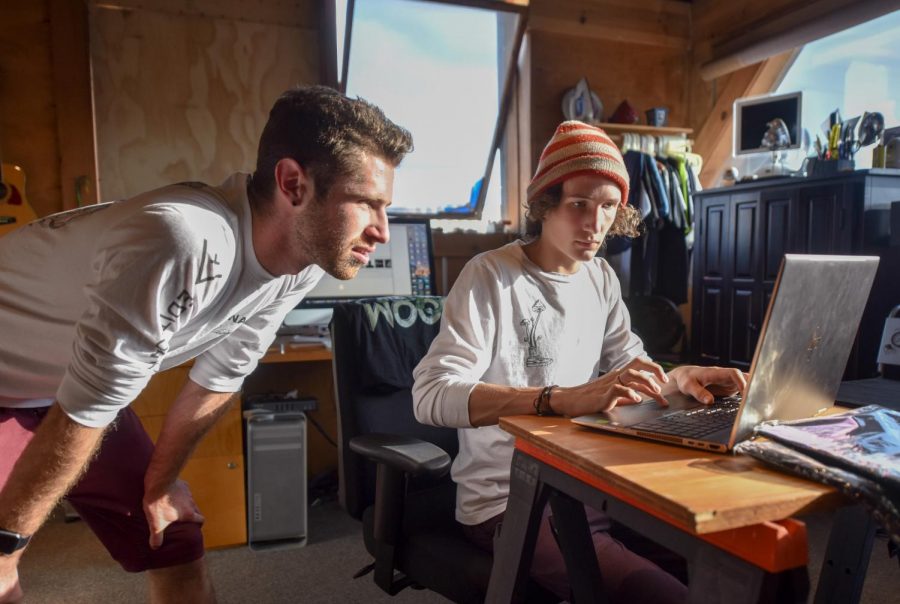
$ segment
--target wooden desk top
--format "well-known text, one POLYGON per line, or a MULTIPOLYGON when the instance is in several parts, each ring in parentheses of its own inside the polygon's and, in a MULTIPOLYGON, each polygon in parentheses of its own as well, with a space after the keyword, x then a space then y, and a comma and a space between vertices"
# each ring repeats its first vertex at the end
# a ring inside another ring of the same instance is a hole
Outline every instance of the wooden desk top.
POLYGON ((279 345, 273 345, 259 362, 263 363, 280 363, 297 362, 320 361, 332 361, 332 351, 321 344, 310 343, 308 344, 287 344, 282 347, 279 345))
POLYGON ((594 486, 671 523, 698 534, 727 530, 785 518, 814 509, 830 508, 843 502, 842 496, 833 488, 778 472, 749 457, 707 452, 597 432, 574 424, 564 417, 514 416, 500 419, 500 427, 515 436, 517 448, 594 486))

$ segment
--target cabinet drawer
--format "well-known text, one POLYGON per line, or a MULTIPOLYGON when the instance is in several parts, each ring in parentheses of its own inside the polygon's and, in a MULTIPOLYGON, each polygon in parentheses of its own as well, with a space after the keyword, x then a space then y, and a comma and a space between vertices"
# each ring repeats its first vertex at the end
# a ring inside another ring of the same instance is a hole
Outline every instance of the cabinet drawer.
MULTIPOLYGON (((240 407, 238 402, 234 402, 229 410, 219 420, 201 441, 192 455, 191 458, 212 457, 227 455, 242 456, 243 451, 242 422, 240 407)), ((165 415, 153 415, 140 418, 145 429, 152 440, 156 442, 165 420, 165 415)))
POLYGON ((195 501, 206 520, 202 530, 206 549, 246 544, 246 520, 244 466, 242 456, 227 455, 217 457, 193 458, 188 461, 181 475, 182 479, 188 482, 195 501))
POLYGON ((146 387, 132 403, 131 407, 139 417, 162 415, 166 413, 187 379, 190 370, 190 366, 179 366, 157 374, 153 376, 146 387))

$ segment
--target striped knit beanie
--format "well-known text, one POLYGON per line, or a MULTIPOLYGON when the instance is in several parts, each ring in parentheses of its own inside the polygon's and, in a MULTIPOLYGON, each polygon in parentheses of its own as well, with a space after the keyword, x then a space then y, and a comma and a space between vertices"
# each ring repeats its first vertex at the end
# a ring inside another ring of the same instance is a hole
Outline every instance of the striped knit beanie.
POLYGON ((597 174, 610 179, 622 192, 621 203, 627 205, 630 179, 619 149, 602 129, 577 121, 567 121, 560 124, 540 156, 536 172, 527 189, 527 203, 531 203, 538 195, 549 188, 575 176, 587 174, 597 174))

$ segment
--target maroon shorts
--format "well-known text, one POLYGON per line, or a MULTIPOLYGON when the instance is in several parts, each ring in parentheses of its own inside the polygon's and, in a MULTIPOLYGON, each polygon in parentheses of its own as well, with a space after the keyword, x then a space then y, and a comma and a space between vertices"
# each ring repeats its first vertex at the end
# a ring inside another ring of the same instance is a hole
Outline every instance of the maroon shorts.
MULTIPOLYGON (((135 572, 184 564, 201 558, 204 552, 200 525, 192 522, 177 522, 166 528, 163 546, 156 550, 149 548, 149 528, 142 507, 144 476, 155 447, 132 409, 126 408, 121 411, 104 436, 99 452, 77 484, 70 490, 66 497, 114 558, 126 571, 135 572)), ((50 408, 20 409, 0 407, 0 489, 4 486, 14 465, 50 408)))

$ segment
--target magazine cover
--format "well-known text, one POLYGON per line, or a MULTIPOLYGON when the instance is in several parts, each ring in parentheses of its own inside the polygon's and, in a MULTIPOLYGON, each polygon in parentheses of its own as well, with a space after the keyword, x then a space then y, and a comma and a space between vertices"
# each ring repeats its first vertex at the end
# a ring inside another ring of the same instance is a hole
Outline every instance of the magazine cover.
POLYGON ((835 486, 855 500, 866 503, 896 543, 900 543, 900 438, 900 413, 874 404, 843 413, 824 417, 780 422, 765 422, 756 428, 755 435, 769 440, 757 438, 738 444, 735 452, 747 454, 807 478, 835 486))

